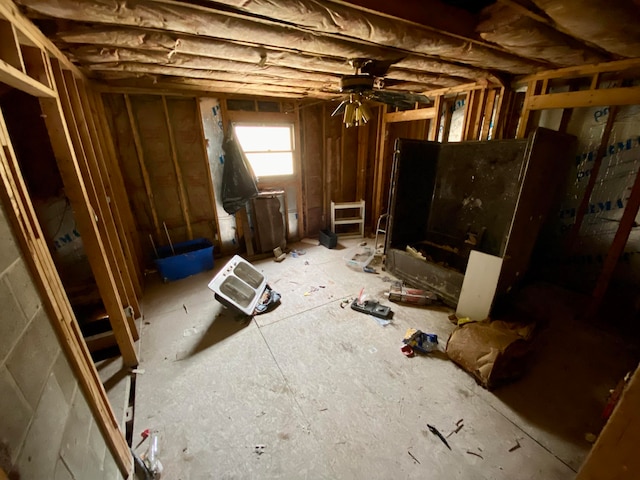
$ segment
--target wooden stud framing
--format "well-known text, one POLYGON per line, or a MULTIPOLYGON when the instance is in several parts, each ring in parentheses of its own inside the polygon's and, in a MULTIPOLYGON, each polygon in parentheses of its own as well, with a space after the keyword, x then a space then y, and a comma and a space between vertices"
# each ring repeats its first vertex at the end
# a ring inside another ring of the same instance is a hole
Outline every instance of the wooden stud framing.
POLYGON ((529 131, 530 126, 531 114, 531 102, 533 97, 537 95, 537 91, 539 87, 539 83, 536 79, 529 82, 522 111, 516 134, 516 138, 525 138, 529 131))
POLYGON ((129 96, 125 93, 124 97, 135 146, 139 165, 149 204, 151 210, 151 214, 157 239, 162 238, 158 217, 148 171, 145 164, 143 148, 134 114, 129 96))
POLYGON ((117 202, 121 202, 119 210, 123 224, 123 228, 120 232, 125 236, 126 240, 129 245, 129 249, 134 260, 135 267, 138 277, 138 281, 142 286, 142 259, 143 257, 138 232, 128 200, 128 195, 126 191, 112 137, 108 124, 106 115, 100 94, 94 93, 88 96, 94 115, 98 122, 98 132, 106 147, 105 168, 111 181, 111 185, 114 191, 114 197, 117 202))
POLYGON ((442 143, 447 143, 449 140, 453 111, 454 103, 455 105, 455 99, 453 102, 449 100, 445 100, 443 107, 444 112, 443 131, 442 143))
MULTIPOLYGON (((58 91, 64 108, 67 112, 67 122, 72 137, 75 141, 78 155, 79 165, 88 188, 89 197, 94 200, 94 209, 99 219, 98 224, 110 265, 120 296, 123 305, 132 307, 135 318, 140 318, 141 312, 119 240, 108 197, 99 167, 97 158, 99 145, 94 145, 88 128, 89 118, 85 114, 74 78, 69 70, 58 72, 54 61, 54 75, 58 84, 58 91)), ((137 328, 132 318, 128 316, 129 327, 134 340, 138 339, 137 328)))
POLYGON ((443 103, 443 95, 439 95, 435 97, 433 110, 435 110, 434 116, 431 120, 429 126, 428 140, 433 141, 437 141, 441 123, 443 103))
POLYGON ((5 83, 10 86, 22 91, 32 96, 48 98, 55 98, 56 94, 52 89, 42 84, 36 80, 2 60, 0 60, 0 82, 5 83))
POLYGON ((12 23, 16 29, 23 35, 27 42, 36 47, 49 53, 59 61, 63 65, 65 69, 71 70, 76 78, 86 80, 85 76, 51 41, 26 17, 20 11, 16 4, 11 0, 0 0, 0 16, 12 23))
POLYGON ((386 104, 381 112, 378 131, 379 133, 380 141, 377 160, 375 165, 374 178, 372 221, 377 219, 383 212, 383 196, 385 164, 385 160, 388 138, 388 128, 386 119, 387 117, 388 106, 386 104))
POLYGON ((589 316, 595 315, 599 308, 605 295, 612 277, 615 269, 627 243, 631 231, 634 225, 636 217, 640 208, 640 169, 638 171, 617 230, 604 263, 592 295, 592 300, 587 311, 589 316))
POLYGON ((50 254, 13 151, 2 113, 0 110, 0 174, 4 189, 0 187, 0 194, 17 237, 24 253, 24 258, 30 269, 34 280, 42 294, 43 304, 48 313, 66 356, 77 377, 84 394, 108 446, 116 461, 123 476, 127 478, 133 467, 133 463, 131 453, 111 407, 104 388, 94 365, 50 254))
POLYGON ((604 128, 599 146, 591 168, 589 179, 584 192, 580 203, 576 211, 575 221, 567 237, 565 245, 565 252, 569 253, 572 249, 578 236, 591 199, 591 196, 596 183, 602 161, 606 153, 615 119, 617 115, 617 107, 610 107, 608 118, 604 128))
POLYGON ((614 105, 635 105, 640 104, 640 87, 622 87, 594 90, 584 90, 572 92, 566 92, 532 96, 529 100, 528 109, 535 110, 569 108, 614 105))
POLYGON ((456 93, 460 93, 467 92, 480 89, 484 89, 492 87, 500 87, 501 85, 493 84, 485 80, 485 81, 474 82, 456 86, 428 91, 423 94, 429 97, 434 97, 442 95, 443 96, 456 93))
MULTIPOLYGON (((96 421, 123 477, 127 478, 133 469, 132 455, 109 402, 50 254, 16 158, 3 117, 0 110, 0 180, 5 188, 0 188, 0 194, 33 278, 42 296, 43 303, 62 346, 96 421)), ((96 262, 108 269, 83 181, 80 177, 77 163, 57 93, 47 52, 55 56, 80 79, 85 77, 18 9, 11 0, 0 0, 0 15, 10 23, 13 37, 9 45, 4 34, 0 40, 3 49, 9 48, 14 50, 13 64, 2 62, 0 76, 10 85, 39 98, 51 141, 79 227, 82 231, 86 250, 90 258, 94 255, 101 256, 96 262), (18 46, 17 37, 18 30, 28 45, 18 46), (16 55, 23 56, 21 62, 16 62, 16 55)), ((123 347, 123 361, 130 366, 138 363, 129 334, 126 343, 121 342, 126 331, 126 321, 122 321, 123 329, 115 333, 123 347)), ((105 283, 104 271, 99 268, 95 278, 100 282, 105 283)), ((111 279, 111 298, 117 300, 111 279)))
POLYGON ((491 124, 493 116, 494 109, 497 92, 497 89, 492 89, 487 92, 484 111, 482 114, 482 127, 479 138, 481 140, 488 140, 489 134, 492 126, 491 124))
MULTIPOLYGON (((322 190, 322 223, 326 228, 326 223, 329 216, 329 194, 328 181, 329 177, 328 168, 328 153, 326 133, 327 131, 328 112, 326 107, 326 103, 322 103, 322 133, 321 137, 322 141, 322 180, 324 188, 322 190)), ((378 117, 378 122, 380 122, 381 114, 378 117)), ((378 134, 378 142, 380 136, 378 134)))
POLYGON ((25 66, 23 60, 15 27, 11 22, 0 19, 0 59, 4 61, 16 69, 23 72, 25 71, 25 66))
POLYGON ((25 71, 28 75, 50 89, 52 85, 51 73, 48 67, 49 64, 46 52, 36 47, 22 46, 21 49, 25 67, 25 71))
POLYGON ((131 331, 125 316, 113 275, 107 257, 106 250, 98 229, 96 215, 90 203, 88 195, 79 167, 76 155, 63 114, 62 104, 57 97, 53 99, 40 99, 40 102, 51 143, 63 181, 67 195, 71 202, 79 229, 82 233, 84 246, 92 268, 101 296, 111 320, 111 324, 121 352, 124 364, 130 366, 136 366, 138 362, 131 331))
POLYGON ((472 126, 477 109, 477 100, 478 96, 477 94, 478 90, 471 90, 467 93, 466 97, 461 139, 463 141, 470 140, 470 131, 472 130, 472 126))
POLYGON ((173 129, 171 124, 167 102, 165 96, 162 96, 162 102, 165 119, 169 140, 172 160, 177 182, 179 199, 184 221, 186 226, 189 241, 193 239, 193 233, 190 218, 190 212, 181 170, 179 163, 173 129))
POLYGON ((105 161, 106 151, 103 140, 96 124, 96 119, 85 84, 80 80, 75 81, 89 131, 96 154, 96 161, 106 193, 113 218, 115 230, 113 241, 118 243, 125 260, 128 277, 133 287, 133 295, 136 297, 142 297, 142 286, 139 276, 137 262, 126 235, 126 229, 120 212, 123 203, 127 201, 127 197, 115 195, 110 175, 105 161))
MULTIPOLYGON (((113 194, 109 177, 104 165, 104 157, 101 143, 100 143, 83 82, 74 78, 68 70, 63 72, 68 82, 69 89, 74 107, 81 115, 80 121, 84 123, 85 136, 87 140, 87 145, 93 153, 89 152, 88 158, 91 160, 92 176, 98 182, 99 192, 106 199, 105 206, 105 222, 115 255, 115 259, 122 276, 126 293, 134 312, 135 318, 139 318, 141 314, 138 299, 140 287, 136 288, 137 278, 135 274, 135 265, 128 248, 127 242, 121 240, 119 232, 122 227, 118 206, 120 202, 113 194)), ((137 327, 129 322, 135 339, 138 339, 137 327)))
POLYGON ((195 98, 200 137, 203 150, 205 165, 207 181, 209 200, 212 207, 214 218, 214 225, 216 237, 216 244, 218 251, 221 251, 221 242, 218 215, 216 205, 215 194, 212 177, 210 173, 211 168, 209 163, 208 146, 208 142, 205 135, 203 122, 202 119, 202 112, 199 98, 195 98))
POLYGON ((502 87, 497 95, 498 99, 495 109, 494 124, 493 126, 492 139, 502 139, 503 137, 505 127, 508 114, 513 98, 512 90, 502 87))
POLYGON ((357 132, 358 136, 357 151, 356 188, 355 198, 360 199, 365 198, 366 186, 366 169, 368 156, 369 136, 370 123, 358 127, 357 132))
POLYGON ((635 58, 624 60, 572 67, 568 67, 559 69, 545 71, 521 77, 517 79, 516 85, 523 85, 531 81, 546 79, 569 78, 588 77, 598 73, 621 72, 633 69, 640 68, 640 59, 635 58))
POLYGON ((394 112, 390 112, 385 114, 385 122, 388 123, 410 121, 431 119, 436 116, 436 109, 432 107, 418 109, 394 112))

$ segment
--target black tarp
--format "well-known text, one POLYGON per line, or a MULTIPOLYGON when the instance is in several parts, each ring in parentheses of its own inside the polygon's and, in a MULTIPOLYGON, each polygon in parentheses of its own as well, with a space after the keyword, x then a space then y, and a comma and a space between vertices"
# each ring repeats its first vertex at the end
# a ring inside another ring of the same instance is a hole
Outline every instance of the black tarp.
POLYGON ((234 135, 232 134, 225 139, 223 147, 225 154, 222 183, 222 198, 224 210, 230 214, 236 213, 239 209, 243 207, 248 200, 258 195, 258 189, 255 176, 246 156, 234 135))

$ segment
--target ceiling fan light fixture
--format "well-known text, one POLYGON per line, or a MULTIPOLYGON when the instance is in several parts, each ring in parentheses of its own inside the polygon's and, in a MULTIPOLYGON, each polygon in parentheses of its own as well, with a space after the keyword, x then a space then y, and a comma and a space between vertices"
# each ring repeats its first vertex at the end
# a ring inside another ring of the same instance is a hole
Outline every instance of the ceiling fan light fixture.
POLYGON ((372 118, 372 114, 370 109, 368 105, 365 103, 360 103, 359 107, 362 123, 365 124, 372 118))
POLYGON ((350 101, 345 107, 344 115, 343 120, 347 128, 354 125, 356 121, 356 117, 357 107, 354 102, 350 101))

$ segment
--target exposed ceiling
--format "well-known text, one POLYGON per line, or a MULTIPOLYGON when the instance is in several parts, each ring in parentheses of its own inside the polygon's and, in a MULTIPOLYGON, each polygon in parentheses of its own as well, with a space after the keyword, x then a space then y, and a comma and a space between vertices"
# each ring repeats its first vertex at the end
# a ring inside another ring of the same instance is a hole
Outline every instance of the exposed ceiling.
POLYGON ((552 68, 583 65, 640 56, 640 2, 636 0, 500 0, 496 1, 448 0, 216 0, 177 1, 159 0, 15 0, 31 18, 90 77, 118 86, 150 86, 181 87, 229 93, 292 97, 333 98, 339 91, 340 75, 355 73, 347 60, 356 57, 394 61, 384 78, 385 90, 421 92, 473 82, 506 83, 514 76, 552 68))

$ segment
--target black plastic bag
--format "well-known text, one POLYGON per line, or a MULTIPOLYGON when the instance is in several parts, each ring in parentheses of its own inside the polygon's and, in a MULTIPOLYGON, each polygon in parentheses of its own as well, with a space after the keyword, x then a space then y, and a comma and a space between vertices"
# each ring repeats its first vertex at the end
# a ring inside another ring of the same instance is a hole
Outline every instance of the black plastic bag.
POLYGON ((226 212, 230 214, 234 214, 245 205, 247 201, 258 195, 258 189, 255 176, 247 159, 242 149, 234 135, 232 133, 224 142, 223 147, 225 154, 222 183, 222 197, 223 207, 226 212))

